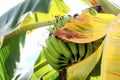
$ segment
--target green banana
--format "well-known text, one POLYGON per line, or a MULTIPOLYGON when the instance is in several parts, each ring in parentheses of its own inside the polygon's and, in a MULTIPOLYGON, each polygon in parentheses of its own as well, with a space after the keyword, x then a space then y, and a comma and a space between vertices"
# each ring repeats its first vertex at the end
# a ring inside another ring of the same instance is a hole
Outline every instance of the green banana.
MULTIPOLYGON (((44 47, 43 50, 44 50, 44 54, 48 62, 54 69, 58 71, 59 70, 67 66, 67 63, 61 63, 61 60, 57 59, 56 60, 53 56, 52 58, 52 55, 49 55, 49 50, 48 52, 47 47, 44 47)), ((64 62, 65 62, 65 61, 64 60, 64 62)))
POLYGON ((52 56, 54 56, 56 58, 60 58, 61 55, 59 54, 58 53, 54 46, 52 44, 50 40, 49 41, 49 37, 46 41, 46 46, 47 44, 48 49, 52 56))
POLYGON ((71 42, 67 42, 68 46, 70 49, 73 55, 74 55, 75 61, 76 63, 78 54, 77 45, 76 44, 71 42))
POLYGON ((78 44, 78 47, 79 57, 78 61, 82 59, 85 55, 85 44, 83 42, 82 44, 78 44))
POLYGON ((99 39, 93 42, 93 44, 97 46, 98 48, 100 46, 103 40, 102 38, 100 39, 99 39))
MULTIPOLYGON (((110 13, 117 15, 120 13, 120 6, 119 6, 114 3, 114 4, 108 0, 96 0, 97 3, 100 4, 105 12, 110 13)), ((119 1, 120 3, 120 0, 116 0, 119 1)))
POLYGON ((93 52, 95 52, 98 48, 98 46, 93 43, 92 46, 93 44, 93 52))
MULTIPOLYGON (((58 43, 58 39, 52 34, 49 39, 52 45, 58 53, 56 54, 58 54, 62 57, 59 58, 62 60, 68 61, 67 60, 66 58, 62 56, 62 54, 63 56, 62 51, 58 43)), ((51 49, 50 52, 52 53, 51 49)))
POLYGON ((97 50, 101 44, 104 39, 104 38, 105 37, 101 38, 93 42, 92 41, 93 48, 93 52, 97 50))
POLYGON ((78 61, 75 61, 74 57, 71 57, 70 61, 70 65, 71 65, 77 62, 78 61))
POLYGON ((47 58, 47 61, 54 69, 58 71, 60 68, 60 66, 56 65, 56 64, 49 60, 50 59, 49 56, 46 55, 47 52, 45 48, 43 48, 43 50, 45 54, 44 53, 46 60, 47 58))
POLYGON ((52 63, 48 61, 51 66, 56 70, 59 71, 63 68, 65 68, 67 64, 58 64, 60 65, 52 63))
POLYGON ((63 56, 67 58, 68 59, 69 59, 73 56, 72 55, 70 51, 66 45, 62 40, 58 39, 58 43, 62 51, 63 56))
POLYGON ((51 35, 50 38, 50 40, 52 44, 58 52, 58 53, 62 53, 62 51, 60 47, 59 46, 57 38, 53 35, 51 35))
POLYGON ((86 43, 85 45, 86 47, 86 51, 85 58, 88 57, 92 52, 93 54, 93 46, 91 41, 90 43, 86 43))
POLYGON ((50 62, 58 64, 60 60, 52 56, 50 52, 49 52, 47 47, 44 47, 44 54, 47 60, 51 61, 50 62))

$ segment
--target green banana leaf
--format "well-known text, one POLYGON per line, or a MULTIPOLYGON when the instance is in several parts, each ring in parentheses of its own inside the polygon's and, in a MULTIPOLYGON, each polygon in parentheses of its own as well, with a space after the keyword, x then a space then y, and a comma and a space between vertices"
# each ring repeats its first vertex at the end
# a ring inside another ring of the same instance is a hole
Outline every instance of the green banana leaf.
POLYGON ((13 8, 4 14, 0 17, 0 39, 3 43, 4 42, 2 47, 2 42, 1 45, 0 52, 1 68, 0 66, 1 70, 1 74, 0 77, 2 74, 1 80, 11 80, 14 75, 14 70, 16 67, 16 61, 19 62, 20 58, 20 45, 19 47, 20 42, 24 43, 25 36, 25 32, 20 33, 22 34, 18 34, 14 36, 12 36, 7 38, 3 41, 4 36, 5 36, 13 32, 15 29, 15 28, 19 27, 17 25, 17 21, 18 21, 20 17, 30 10, 33 11, 31 10, 36 11, 40 11, 44 12, 42 11, 47 12, 41 8, 41 9, 37 7, 40 4, 46 3, 46 9, 48 10, 47 4, 48 5, 50 1, 42 1, 41 3, 41 0, 37 0, 37 2, 34 2, 34 0, 27 0, 17 5, 13 8), (20 11, 22 12, 19 12, 20 11))
MULTIPOLYGON (((51 0, 35 0, 37 1, 31 0, 26 0, 21 3, 17 5, 4 14, 0 17, 0 47, 1 45, 0 52, 0 79, 3 80, 11 80, 14 75, 14 71, 16 68, 16 62, 19 62, 20 60, 20 45, 21 43, 24 48, 25 43, 25 39, 26 31, 33 29, 38 28, 42 26, 45 26, 53 24, 56 22, 55 17, 56 16, 60 15, 61 16, 66 14, 69 10, 67 6, 62 7, 63 9, 62 11, 59 9, 55 2, 55 0, 53 0, 52 1, 52 3, 50 3, 51 0), (67 8, 67 12, 62 12, 65 11, 67 8), (55 13, 56 12, 58 13, 55 13)), ((63 3, 62 5, 65 3, 63 2, 61 3, 63 3)), ((58 3, 59 1, 56 0, 58 3)))
POLYGON ((4 14, 0 17, 0 27, 1 31, 2 35, 1 33, 0 36, 3 36, 1 37, 0 38, 1 41, 2 37, 4 37, 4 36, 9 34, 13 32, 17 27, 18 29, 18 24, 20 23, 18 23, 21 17, 22 16, 27 12, 31 11, 34 12, 40 12, 38 11, 44 12, 48 12, 49 6, 48 8, 50 1, 51 0, 46 1, 40 0, 35 1, 33 0, 28 0, 24 1, 21 3, 17 5, 4 14), (5 28, 4 27, 10 20, 11 22, 7 25, 7 29, 6 27, 5 32, 2 32, 4 30, 1 30, 5 28), (44 4, 46 5, 41 5, 44 4))
POLYGON ((2 67, 0 67, 1 68, 4 68, 2 69, 3 73, 1 73, 5 76, 2 77, 2 80, 7 80, 5 79, 9 80, 13 77, 14 73, 14 68, 15 70, 16 66, 15 62, 19 62, 20 58, 20 49, 19 44, 21 39, 22 39, 21 35, 17 35, 11 38, 8 38, 8 40, 5 40, 3 45, 1 49, 0 50, 0 55, 1 57, 0 58, 2 62, 0 64, 2 64, 2 67))

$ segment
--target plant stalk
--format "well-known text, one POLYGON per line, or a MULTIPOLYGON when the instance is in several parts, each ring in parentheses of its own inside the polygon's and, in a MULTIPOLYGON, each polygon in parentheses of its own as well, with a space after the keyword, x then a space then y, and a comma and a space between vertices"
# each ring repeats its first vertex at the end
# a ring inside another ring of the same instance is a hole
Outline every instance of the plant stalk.
POLYGON ((56 23, 56 19, 50 19, 52 20, 40 21, 42 22, 37 22, 33 24, 22 27, 18 28, 9 34, 7 35, 5 35, 4 39, 6 39, 21 33, 23 32, 27 32, 26 31, 38 28, 46 26, 55 24, 56 23))

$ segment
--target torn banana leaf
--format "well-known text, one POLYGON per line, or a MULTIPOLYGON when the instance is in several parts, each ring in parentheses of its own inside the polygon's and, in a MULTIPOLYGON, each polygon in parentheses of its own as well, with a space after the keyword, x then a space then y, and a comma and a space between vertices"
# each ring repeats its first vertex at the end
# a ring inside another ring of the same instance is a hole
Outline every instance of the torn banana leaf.
POLYGON ((94 68, 100 59, 100 58, 102 54, 102 52, 104 41, 103 41, 99 48, 91 55, 87 58, 82 61, 72 65, 73 66, 68 67, 67 72, 67 80, 86 80, 86 79, 91 72, 94 68))
POLYGON ((102 63, 101 76, 102 79, 100 80, 119 80, 120 78, 120 24, 119 19, 120 21, 120 14, 116 19, 118 20, 114 22, 110 25, 110 26, 108 30, 108 31, 105 42, 105 46, 103 52, 104 56, 103 54, 102 60, 102 63))
POLYGON ((98 14, 94 16, 88 13, 84 13, 82 14, 77 16, 73 18, 60 29, 56 31, 55 35, 57 35, 55 36, 65 41, 68 41, 76 43, 88 43, 96 40, 101 38, 106 35, 106 34, 108 27, 109 24, 114 21, 115 17, 113 14, 99 13, 98 14))

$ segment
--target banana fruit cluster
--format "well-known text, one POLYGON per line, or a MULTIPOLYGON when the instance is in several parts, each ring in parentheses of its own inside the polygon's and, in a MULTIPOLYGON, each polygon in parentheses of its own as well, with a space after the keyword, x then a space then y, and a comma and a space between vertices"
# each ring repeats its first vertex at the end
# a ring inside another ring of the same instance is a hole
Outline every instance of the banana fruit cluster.
POLYGON ((50 32, 49 36, 46 40, 46 47, 45 45, 43 49, 44 53, 44 54, 48 62, 55 70, 59 71, 65 69, 66 69, 70 66, 76 63, 81 61, 82 60, 86 58, 96 51, 102 42, 104 38, 104 37, 92 42, 86 43, 75 43, 66 41, 66 42, 56 37, 55 34, 56 30, 58 30, 59 29, 71 19, 71 16, 64 18, 62 17, 57 19, 57 22, 55 23, 58 23, 53 26, 55 27, 49 27, 49 32, 50 32))
POLYGON ((59 39, 54 36, 54 34, 53 35, 52 33, 46 41, 46 47, 43 48, 44 52, 44 54, 48 62, 55 70, 59 71, 63 69, 65 69, 71 65, 76 63, 86 58, 91 55, 94 51, 96 51, 102 42, 104 38, 102 38, 93 42, 87 43, 83 43, 81 44, 69 42, 64 42, 64 41, 59 39))

